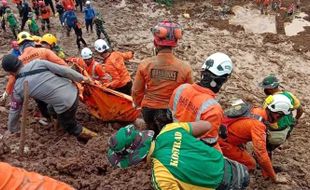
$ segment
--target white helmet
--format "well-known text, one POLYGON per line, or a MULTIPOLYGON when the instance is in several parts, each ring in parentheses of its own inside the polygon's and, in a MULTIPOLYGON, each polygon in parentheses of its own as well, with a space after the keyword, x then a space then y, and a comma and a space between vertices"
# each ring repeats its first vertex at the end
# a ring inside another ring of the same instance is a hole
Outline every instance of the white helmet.
POLYGON ((86 47, 81 50, 81 55, 84 60, 87 59, 88 59, 92 58, 92 54, 93 54, 91 50, 92 49, 90 49, 86 47))
POLYGON ((89 5, 92 3, 90 1, 85 1, 87 2, 84 4, 89 5))
POLYGON ((272 95, 266 98, 265 102, 265 106, 267 106, 270 111, 273 112, 281 112, 286 115, 290 114, 293 107, 289 98, 286 96, 282 94, 274 94, 276 95, 272 95))
POLYGON ((109 48, 110 50, 110 48, 106 41, 102 39, 97 39, 99 40, 96 40, 94 44, 95 48, 96 51, 100 53, 107 51, 109 48))
POLYGON ((211 55, 207 58, 202 66, 202 70, 205 71, 206 69, 210 71, 212 73, 217 76, 222 76, 227 74, 230 75, 232 71, 233 67, 233 65, 231 59, 226 54, 219 52, 218 52, 211 55))

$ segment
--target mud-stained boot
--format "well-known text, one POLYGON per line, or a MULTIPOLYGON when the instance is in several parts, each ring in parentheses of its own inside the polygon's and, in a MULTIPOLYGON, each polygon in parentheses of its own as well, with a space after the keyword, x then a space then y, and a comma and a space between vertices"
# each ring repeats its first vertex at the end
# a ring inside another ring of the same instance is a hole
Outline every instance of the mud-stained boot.
POLYGON ((84 127, 83 127, 81 132, 78 137, 86 140, 90 139, 94 137, 97 137, 98 135, 98 134, 84 127))

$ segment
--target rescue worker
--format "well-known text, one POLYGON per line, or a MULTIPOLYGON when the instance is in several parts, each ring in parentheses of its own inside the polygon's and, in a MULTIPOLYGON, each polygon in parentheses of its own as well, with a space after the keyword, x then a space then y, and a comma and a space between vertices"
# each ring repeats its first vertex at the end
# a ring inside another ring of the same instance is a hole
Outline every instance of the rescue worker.
MULTIPOLYGON (((19 45, 22 55, 18 58, 24 63, 22 64, 26 64, 33 60, 38 59, 46 60, 57 64, 67 66, 66 62, 62 59, 57 56, 54 52, 48 49, 44 48, 37 48, 33 47, 35 46, 34 40, 31 35, 27 32, 22 32, 18 34, 18 36, 17 41, 19 45)), ((2 94, 1 101, 5 101, 8 96, 12 93, 15 82, 15 76, 11 75, 9 75, 8 83, 7 83, 5 92, 2 94)), ((47 113, 46 108, 47 104, 41 101, 37 100, 38 107, 45 118, 49 118, 51 116, 47 113)))
POLYGON ((64 190, 74 190, 74 188, 69 185, 62 182, 56 180, 47 176, 43 176, 37 173, 33 172, 29 172, 21 168, 16 167, 12 166, 8 163, 0 162, 0 184, 1 190, 10 190, 21 189, 36 190, 40 189, 59 190, 59 189, 64 190))
POLYGON ((36 21, 39 17, 39 2, 38 4, 39 0, 33 0, 31 1, 32 3, 32 8, 36 16, 35 20, 36 18, 36 21))
POLYGON ((63 17, 65 10, 63 6, 59 0, 56 0, 56 8, 60 23, 61 25, 63 22, 63 17))
POLYGON ((102 17, 99 13, 96 13, 96 17, 94 18, 94 22, 96 31, 97 39, 100 39, 101 37, 101 33, 103 34, 105 39, 110 47, 111 45, 111 43, 108 35, 105 30, 104 25, 103 25, 105 22, 102 17))
POLYGON ((11 42, 11 48, 12 46, 11 55, 12 55, 16 57, 19 57, 21 55, 21 51, 20 53, 18 42, 14 40, 14 41, 11 42))
POLYGON ((102 83, 103 84, 107 83, 111 81, 111 76, 108 75, 104 70, 101 64, 96 61, 93 57, 93 53, 90 48, 85 47, 87 48, 83 48, 81 52, 81 57, 83 58, 70 58, 66 59, 68 62, 72 62, 77 64, 78 66, 87 71, 88 75, 94 80, 96 80, 102 83))
POLYGON ((93 21, 95 17, 95 11, 91 5, 90 1, 86 1, 86 6, 83 12, 84 12, 84 16, 86 27, 87 32, 89 32, 89 27, 92 33, 93 31, 93 21))
POLYGON ((67 30, 67 36, 70 36, 71 29, 73 28, 78 21, 77 22, 77 17, 72 6, 68 6, 68 7, 64 9, 66 10, 63 16, 63 21, 62 25, 65 26, 66 26, 67 30))
POLYGON ((45 3, 48 7, 49 5, 52 11, 52 12, 54 16, 56 12, 55 11, 53 0, 44 0, 45 3))
POLYGON ((264 108, 256 107, 249 107, 246 110, 242 109, 244 104, 238 104, 235 111, 230 111, 224 118, 221 128, 226 128, 227 130, 220 130, 225 131, 219 140, 220 145, 224 156, 228 158, 239 162, 245 165, 251 171, 255 170, 256 166, 256 160, 246 151, 245 147, 246 143, 251 142, 253 143, 254 154, 256 159, 262 170, 263 177, 271 179, 274 182, 278 182, 277 176, 273 167, 266 148, 266 132, 268 123, 272 123, 276 122, 285 115, 290 115, 292 106, 289 99, 285 95, 277 94, 271 97, 272 101, 264 108), (243 111, 248 114, 240 116, 236 112, 243 111))
POLYGON ((29 2, 25 2, 22 4, 21 15, 22 13, 21 22, 21 27, 20 31, 23 31, 27 21, 29 17, 29 12, 31 12, 31 9, 28 3, 29 2))
POLYGON ((76 37, 76 42, 79 52, 81 48, 81 44, 80 43, 82 42, 85 48, 86 46, 87 48, 87 45, 83 37, 83 33, 82 31, 81 24, 78 22, 76 22, 73 27, 76 37))
POLYGON ((40 36, 39 27, 37 23, 36 22, 36 21, 33 17, 33 13, 31 12, 29 12, 28 17, 27 23, 29 31, 32 35, 35 35, 40 36))
POLYGON ((8 129, 11 133, 15 133, 19 131, 19 119, 22 109, 24 90, 24 81, 28 81, 29 96, 37 100, 44 102, 53 108, 50 108, 56 112, 58 122, 63 129, 70 134, 85 139, 89 139, 98 135, 77 123, 75 115, 78 107, 78 101, 79 99, 77 87, 70 80, 77 82, 83 82, 90 83, 90 79, 85 77, 79 73, 65 66, 61 66, 48 61, 38 59, 29 62, 28 64, 24 65, 21 60, 11 55, 5 55, 2 61, 2 68, 7 72, 15 76, 16 80, 12 96, 8 120, 8 129))
POLYGON ((6 10, 8 8, 9 8, 7 1, 8 0, 3 0, 1 1, 2 5, 0 8, 0 14, 1 28, 4 30, 2 31, 6 31, 6 29, 5 24, 6 24, 4 16, 5 16, 6 10))
POLYGON ((136 165, 140 162, 144 161, 151 162, 152 170, 151 182, 153 189, 174 190, 184 190, 199 189, 204 190, 211 189, 224 190, 231 189, 238 190, 245 189, 249 184, 249 174, 245 166, 235 161, 223 157, 221 153, 203 143, 196 138, 205 133, 212 128, 211 124, 206 121, 198 121, 187 123, 167 123, 159 134, 156 139, 152 141, 154 138, 154 131, 149 130, 143 131, 136 130, 133 125, 129 125, 118 130, 116 134, 109 138, 108 160, 113 166, 117 166, 121 168, 125 168, 136 165))
POLYGON ((123 93, 129 95, 131 94, 132 83, 130 75, 125 65, 125 61, 126 61, 133 58, 133 52, 124 52, 124 53, 117 51, 112 50, 105 40, 99 39, 100 40, 96 40, 94 45, 97 52, 103 59, 103 64, 105 68, 106 73, 110 75, 112 77, 112 81, 110 83, 106 84, 106 86, 112 89, 123 93))
POLYGON ((211 146, 214 146, 216 149, 221 150, 217 142, 218 136, 218 130, 223 118, 223 111, 220 104, 216 100, 216 93, 218 93, 222 86, 227 80, 231 74, 233 67, 231 59, 227 55, 223 53, 218 52, 211 55, 206 59, 201 68, 201 78, 199 82, 195 84, 183 84, 176 88, 171 96, 169 104, 169 108, 173 115, 174 121, 185 122, 191 122, 201 120, 205 120, 210 122, 213 128, 206 134, 200 137, 202 141, 211 146))
POLYGON ((64 6, 65 11, 67 11, 74 10, 75 2, 74 0, 63 0, 61 1, 63 6, 64 6))
POLYGON ((16 18, 14 14, 10 8, 8 8, 6 9, 5 20, 7 21, 10 28, 15 38, 17 38, 17 35, 16 35, 19 29, 19 23, 16 18))
POLYGON ((21 18, 22 14, 21 10, 22 8, 22 0, 12 0, 13 3, 16 4, 17 10, 18 8, 19 15, 21 18))
POLYGON ((39 4, 39 9, 41 20, 41 28, 44 33, 45 31, 46 27, 49 31, 50 29, 50 22, 51 12, 49 7, 45 4, 43 0, 42 0, 38 2, 39 4))
POLYGON ((161 21, 152 30, 154 38, 154 43, 157 55, 143 60, 139 65, 135 77, 132 92, 133 101, 136 107, 142 107, 142 114, 148 128, 155 131, 155 136, 159 133, 160 129, 154 122, 154 116, 159 113, 168 109, 169 100, 174 90, 180 85, 186 83, 193 83, 192 74, 192 70, 189 65, 184 63, 173 55, 173 48, 177 46, 178 39, 183 35, 179 24, 167 21, 161 21))
POLYGON ((62 48, 57 44, 57 40, 56 36, 52 35, 54 34, 47 33, 43 35, 40 44, 41 42, 42 46, 51 50, 59 57, 63 59, 65 59, 66 56, 65 55, 63 48, 62 48))
MULTIPOLYGON (((296 115, 294 118, 293 114, 286 115, 281 118, 277 123, 273 123, 269 125, 268 130, 268 142, 267 146, 271 156, 271 151, 273 150, 285 142, 285 141, 290 135, 290 134, 294 127, 298 122, 298 121, 303 114, 303 109, 300 100, 294 95, 290 92, 284 89, 281 89, 280 83, 278 79, 274 75, 270 75, 266 77, 265 77, 261 83, 259 84, 264 90, 264 92, 267 96, 277 94, 282 94, 289 98, 293 106, 293 110, 296 110, 296 115)), ((269 99, 265 99, 265 104, 268 104, 269 99)))

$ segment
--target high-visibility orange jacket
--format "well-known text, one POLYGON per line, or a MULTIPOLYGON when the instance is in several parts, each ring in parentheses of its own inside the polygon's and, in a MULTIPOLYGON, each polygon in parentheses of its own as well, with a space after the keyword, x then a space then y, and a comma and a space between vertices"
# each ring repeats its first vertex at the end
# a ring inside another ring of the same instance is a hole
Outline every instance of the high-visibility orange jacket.
MULTIPOLYGON (((67 64, 64 60, 59 57, 51 50, 44 48, 26 47, 28 48, 25 48, 22 54, 22 55, 19 56, 19 59, 24 63, 22 64, 26 64, 33 60, 37 59, 41 59, 45 60, 58 64, 67 66, 67 64)), ((9 75, 8 84, 7 82, 6 88, 6 92, 9 94, 11 94, 15 83, 15 76, 11 75, 9 75)))
POLYGON ((151 108, 158 109, 164 109, 168 108, 169 101, 170 97, 175 89, 180 85, 186 83, 193 83, 192 75, 192 71, 191 67, 175 57, 171 51, 167 52, 160 51, 156 56, 143 60, 138 67, 135 78, 132 91, 132 95, 134 103, 138 106, 151 108))
POLYGON ((74 188, 62 182, 58 181, 46 176, 43 176, 37 173, 33 172, 29 172, 23 169, 15 167, 3 162, 0 162, 0 189, 3 190, 41 190, 45 189, 52 190, 74 190, 74 188))
POLYGON ((62 0, 62 4, 65 10, 67 11, 69 6, 72 6, 70 7, 75 8, 75 1, 73 0, 62 0))
POLYGON ((48 6, 44 6, 46 7, 40 8, 40 15, 42 19, 49 19, 51 16, 51 11, 49 7, 48 6))
POLYGON ((125 61, 130 59, 133 58, 133 53, 131 52, 126 52, 124 53, 116 51, 112 51, 109 56, 104 60, 104 64, 106 72, 107 73, 112 77, 112 82, 110 82, 107 86, 113 89, 120 88, 126 85, 131 79, 130 75, 126 67, 125 62, 125 61))
POLYGON ((72 62, 78 64, 81 68, 86 70, 88 74, 92 79, 100 81, 103 83, 106 83, 111 82, 111 78, 110 75, 107 74, 101 64, 97 62, 93 59, 91 64, 89 65, 86 64, 82 58, 77 58, 71 57, 73 58, 67 58, 66 60, 70 62, 72 62))
POLYGON ((13 3, 17 4, 21 4, 21 0, 13 0, 13 3))
MULTIPOLYGON (((226 140, 220 140, 219 142, 224 155, 229 158, 237 161, 246 165, 250 170, 256 168, 255 160, 247 153, 245 149, 240 148, 248 142, 252 141, 255 154, 258 162, 262 169, 263 175, 266 177, 270 177, 274 180, 276 175, 272 166, 272 164, 267 152, 266 145, 266 132, 267 128, 264 123, 256 119, 252 118, 245 118, 237 120, 228 126, 228 136, 226 140)), ((261 116, 264 120, 268 119, 265 109, 261 108, 252 108, 251 113, 261 116)), ((224 117, 224 123, 227 118, 224 117)))
MULTIPOLYGON (((173 118, 175 121, 182 122, 190 122, 202 120, 208 121, 211 123, 212 127, 210 131, 202 136, 202 138, 212 138, 217 141, 218 137, 218 130, 223 118, 223 111, 220 105, 215 99, 216 94, 211 90, 198 85, 199 84, 183 84, 175 89, 170 99, 169 108, 172 112, 173 118)), ((220 150, 220 148, 218 144, 214 147, 220 150)))

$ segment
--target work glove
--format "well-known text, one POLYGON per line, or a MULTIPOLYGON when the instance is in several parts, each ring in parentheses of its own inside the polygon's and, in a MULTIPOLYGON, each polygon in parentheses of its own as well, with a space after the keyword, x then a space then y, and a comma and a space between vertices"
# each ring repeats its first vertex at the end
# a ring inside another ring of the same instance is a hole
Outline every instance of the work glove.
POLYGON ((1 102, 7 101, 6 100, 8 96, 8 93, 5 91, 1 96, 1 100, 0 98, 1 102))

